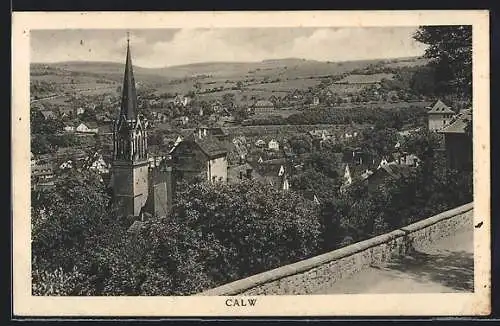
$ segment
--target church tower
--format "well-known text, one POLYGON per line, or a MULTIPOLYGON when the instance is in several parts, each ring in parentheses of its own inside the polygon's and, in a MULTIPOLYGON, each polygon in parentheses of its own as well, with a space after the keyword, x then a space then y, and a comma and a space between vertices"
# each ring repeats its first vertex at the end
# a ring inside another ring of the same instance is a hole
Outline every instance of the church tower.
POLYGON ((138 111, 136 91, 129 42, 127 38, 127 50, 121 104, 118 119, 114 121, 113 136, 113 157, 112 174, 113 180, 112 184, 114 200, 119 216, 140 216, 148 196, 148 174, 147 125, 147 121, 143 115, 138 111))

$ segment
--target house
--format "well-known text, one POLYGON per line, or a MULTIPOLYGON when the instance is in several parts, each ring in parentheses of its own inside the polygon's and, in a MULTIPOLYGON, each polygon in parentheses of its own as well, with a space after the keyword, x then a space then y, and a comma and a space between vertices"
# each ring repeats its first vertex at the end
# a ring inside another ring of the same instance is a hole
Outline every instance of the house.
POLYGON ((40 111, 40 112, 44 118, 45 120, 52 119, 56 119, 56 115, 53 111, 49 110, 44 110, 40 111))
POLYGON ((264 161, 256 166, 255 167, 259 176, 263 176, 257 180, 276 189, 280 191, 287 191, 290 189, 288 168, 286 161, 279 159, 273 160, 264 161))
POLYGON ((472 171, 473 157, 472 125, 472 124, 472 110, 464 110, 452 120, 449 124, 438 132, 444 134, 444 141, 448 168, 461 171, 472 171))
POLYGON ((223 106, 220 100, 215 100, 212 104, 212 109, 214 113, 218 114, 222 112, 223 108, 223 106))
POLYGON ((312 105, 315 106, 319 105, 320 101, 318 96, 314 96, 313 98, 312 105))
POLYGON ((47 163, 45 164, 36 164, 31 167, 31 172, 32 182, 31 187, 35 189, 45 189, 53 187, 55 185, 54 180, 54 176, 52 164, 47 163))
POLYGON ((95 115, 98 122, 99 121, 103 123, 111 123, 112 121, 112 120, 108 115, 107 113, 99 113, 95 115))
POLYGON ((74 116, 74 112, 73 108, 69 107, 59 107, 58 109, 60 117, 63 118, 71 118, 74 116))
POLYGON ((186 106, 191 102, 191 98, 179 94, 177 95, 176 95, 173 101, 174 105, 181 106, 185 107, 186 106))
POLYGON ((332 99, 334 97, 334 93, 329 89, 328 88, 324 89, 321 93, 321 96, 326 99, 332 99))
POLYGON ((334 141, 336 138, 335 134, 325 129, 314 129, 316 130, 312 130, 307 133, 311 140, 313 148, 317 149, 321 149, 324 143, 328 141, 334 141))
POLYGON ((223 116, 218 119, 217 123, 222 126, 233 125, 236 123, 235 119, 234 117, 230 115, 225 115, 227 116, 223 116))
MULTIPOLYGON (((172 167, 165 164, 157 168, 150 168, 148 160, 149 156, 147 130, 149 125, 146 118, 140 111, 138 107, 136 85, 134 77, 129 42, 127 42, 127 47, 125 67, 120 108, 117 122, 113 126, 113 148, 110 160, 112 164, 110 178, 102 177, 103 181, 109 184, 112 189, 113 206, 117 215, 128 220, 133 219, 142 221, 149 216, 165 217, 172 206, 174 196, 175 182, 173 178, 172 167)), ((95 168, 100 168, 102 162, 98 159, 95 168)))
POLYGON ((100 174, 109 173, 109 169, 110 165, 106 163, 103 157, 99 152, 95 152, 95 153, 87 158, 82 166, 86 169, 98 172, 100 174))
POLYGON ((202 129, 198 129, 198 132, 190 135, 173 148, 171 152, 174 169, 176 178, 183 179, 189 179, 198 178, 212 182, 227 182, 227 156, 228 152, 225 144, 213 136, 208 134, 202 129))
POLYGON ((65 125, 63 129, 66 132, 73 132, 75 131, 75 127, 71 125, 65 125))
POLYGON ((68 169, 72 169, 73 167, 73 162, 72 160, 68 160, 66 161, 61 164, 60 163, 59 169, 63 170, 68 169))
POLYGON ((76 107, 74 111, 76 116, 80 115, 84 113, 85 113, 85 108, 81 107, 76 107))
POLYGON ((440 100, 437 100, 432 107, 427 107, 428 111, 428 129, 431 131, 437 131, 442 129, 446 125, 450 122, 455 113, 450 107, 445 104, 440 100))
POLYGON ((97 125, 94 123, 89 122, 85 123, 80 123, 76 128, 76 132, 83 133, 92 133, 97 134, 99 131, 97 125))
POLYGON ((367 184, 369 188, 374 189, 380 185, 385 183, 389 180, 398 180, 402 178, 410 176, 413 170, 412 167, 404 164, 399 164, 396 162, 391 162, 386 164, 380 165, 366 180, 367 184))
POLYGON ((220 127, 209 127, 204 125, 200 125, 195 131, 195 132, 199 137, 204 136, 212 136, 216 138, 218 140, 222 142, 225 142, 229 140, 229 135, 220 127))
POLYGON ((277 105, 279 101, 278 99, 275 95, 271 95, 268 100, 273 103, 274 107, 275 106, 277 105))
POLYGON ((263 178, 257 171, 253 166, 248 163, 244 163, 234 166, 228 167, 228 183, 233 184, 238 183, 244 180, 257 180, 261 182, 263 181, 263 178))
POLYGON ((279 150, 279 142, 277 142, 277 141, 273 139, 269 141, 268 145, 268 149, 273 150, 279 150))
POLYGON ((265 146, 266 146, 266 142, 264 140, 260 139, 259 139, 255 142, 255 146, 261 148, 265 146))
POLYGON ((271 114, 275 112, 275 107, 273 103, 271 101, 267 100, 258 100, 260 101, 256 101, 253 105, 253 112, 257 115, 267 114, 271 114))
POLYGON ((189 121, 189 117, 185 116, 182 116, 175 119, 175 120, 178 124, 182 125, 186 125, 189 121))
POLYGON ((296 89, 292 92, 291 97, 291 99, 296 100, 303 99, 303 95, 301 93, 298 89, 296 89))

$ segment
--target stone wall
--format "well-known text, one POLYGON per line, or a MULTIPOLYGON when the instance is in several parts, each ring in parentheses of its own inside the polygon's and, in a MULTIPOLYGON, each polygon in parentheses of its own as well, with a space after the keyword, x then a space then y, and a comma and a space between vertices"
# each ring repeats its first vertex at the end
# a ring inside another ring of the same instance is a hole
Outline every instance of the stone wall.
POLYGON ((435 241, 447 236, 464 227, 473 227, 473 204, 469 203, 391 232, 347 246, 343 248, 288 265, 284 266, 224 285, 198 294, 207 296, 240 295, 292 295, 313 293, 322 288, 330 286, 338 280, 356 273, 374 264, 380 264, 400 255, 404 255, 408 250, 420 248, 430 245, 435 241))

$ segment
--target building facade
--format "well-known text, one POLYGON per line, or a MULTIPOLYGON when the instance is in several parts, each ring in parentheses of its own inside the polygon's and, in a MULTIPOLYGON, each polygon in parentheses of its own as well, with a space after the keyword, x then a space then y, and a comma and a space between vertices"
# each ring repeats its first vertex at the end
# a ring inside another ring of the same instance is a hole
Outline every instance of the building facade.
POLYGON ((440 100, 437 100, 433 106, 428 108, 429 109, 428 114, 428 127, 430 131, 439 131, 449 123, 455 114, 455 113, 450 107, 445 104, 440 100))
POLYGON ((273 103, 271 101, 267 100, 258 100, 253 106, 254 112, 256 115, 260 115, 271 114, 275 112, 275 108, 273 103))
POLYGON ((217 139, 216 136, 209 134, 207 129, 200 128, 196 131, 187 137, 175 146, 171 152, 172 160, 176 178, 187 179, 199 178, 206 181, 213 182, 227 182, 227 170, 228 166, 227 161, 227 149, 224 143, 217 139))
POLYGON ((473 167, 473 149, 472 130, 468 130, 468 127, 471 128, 472 122, 472 110, 466 110, 460 114, 447 126, 440 131, 440 133, 444 134, 447 163, 447 168, 460 171, 472 171, 473 167))

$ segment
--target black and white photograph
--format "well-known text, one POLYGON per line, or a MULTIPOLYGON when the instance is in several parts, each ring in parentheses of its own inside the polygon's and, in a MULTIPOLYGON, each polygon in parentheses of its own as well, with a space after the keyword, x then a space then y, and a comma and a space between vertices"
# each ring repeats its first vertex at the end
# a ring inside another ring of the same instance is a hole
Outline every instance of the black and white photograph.
POLYGON ((252 24, 251 14, 243 26, 227 23, 233 14, 201 24, 193 12, 193 24, 165 24, 172 13, 160 16, 158 26, 123 16, 115 22, 87 13, 65 26, 72 16, 39 16, 39 27, 19 27, 23 38, 24 66, 16 71, 24 76, 13 107, 13 124, 13 144, 22 143, 13 157, 21 178, 15 191, 26 205, 14 212, 14 233, 24 227, 24 247, 14 244, 14 262, 19 258, 24 272, 14 273, 33 309, 40 312, 53 299, 51 314, 65 306, 67 315, 92 314, 87 308, 74 308, 84 297, 95 301, 102 316, 106 298, 129 297, 130 311, 109 310, 114 314, 138 312, 139 301, 175 297, 177 301, 160 304, 172 316, 189 307, 189 298, 198 301, 188 314, 271 315, 275 303, 277 315, 313 314, 314 307, 332 314, 358 313, 377 314, 419 314, 418 307, 396 309, 399 295, 414 295, 431 313, 486 314, 489 310, 489 214, 489 137, 489 79, 478 80, 476 68, 488 74, 488 12, 474 11, 453 20, 442 10, 442 20, 427 21, 411 13, 395 15, 394 25, 372 13, 369 24, 313 25, 338 16, 314 18, 303 12, 305 24, 252 24), (349 296, 350 307, 334 307, 349 296), (392 308, 376 308, 392 301, 392 308), (199 302, 206 302, 211 308, 202 309, 199 302))

